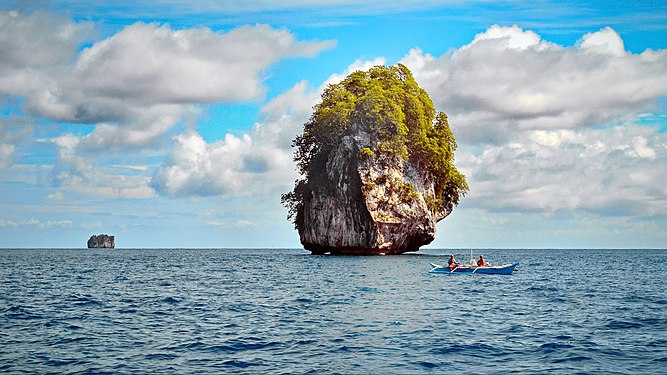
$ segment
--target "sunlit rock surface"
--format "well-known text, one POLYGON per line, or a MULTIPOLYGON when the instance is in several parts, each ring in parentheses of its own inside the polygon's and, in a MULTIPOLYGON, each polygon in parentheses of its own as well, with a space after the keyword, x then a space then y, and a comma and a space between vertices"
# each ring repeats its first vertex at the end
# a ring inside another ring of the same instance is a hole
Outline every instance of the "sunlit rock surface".
POLYGON ((326 180, 317 184, 303 206, 303 221, 297 227, 303 247, 315 254, 325 253, 359 255, 397 254, 418 250, 420 246, 428 244, 434 240, 437 222, 446 217, 452 210, 452 203, 444 204, 445 209, 435 212, 430 211, 426 199, 434 200, 434 184, 428 171, 420 169, 409 160, 396 157, 363 157, 362 148, 376 148, 377 141, 359 127, 355 127, 355 131, 342 139, 341 143, 329 155, 326 165, 326 180))

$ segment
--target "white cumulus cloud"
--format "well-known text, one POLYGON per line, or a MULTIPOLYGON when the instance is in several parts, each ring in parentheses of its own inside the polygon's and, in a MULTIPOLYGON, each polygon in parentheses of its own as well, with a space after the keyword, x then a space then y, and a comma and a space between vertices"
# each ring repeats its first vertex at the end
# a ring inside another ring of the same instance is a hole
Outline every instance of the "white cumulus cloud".
MULTIPOLYGON (((67 133, 46 141, 56 145, 58 153, 58 159, 56 163, 51 169, 51 180, 54 185, 63 190, 108 198, 148 198, 154 196, 155 192, 149 185, 150 177, 136 174, 119 174, 115 171, 113 166, 102 166, 97 159, 81 156, 79 152, 81 138, 71 133, 67 133)), ((62 192, 58 192, 51 195, 52 199, 63 197, 62 192)))
POLYGON ((191 130, 175 137, 175 145, 166 162, 158 171, 153 180, 153 186, 159 191, 173 196, 196 195, 222 195, 226 194, 243 195, 257 193, 272 192, 278 187, 282 185, 278 183, 281 179, 291 181, 290 176, 294 176, 291 154, 271 143, 255 143, 249 134, 239 137, 227 133, 224 140, 208 143, 196 132, 191 130))
POLYGON ((457 135, 461 141, 494 143, 507 141, 514 133, 529 130, 549 130, 586 128, 621 120, 625 117, 650 108, 658 98, 667 95, 667 50, 647 50, 640 54, 626 53, 621 37, 612 29, 607 27, 597 32, 586 34, 574 47, 564 47, 544 40, 534 32, 516 27, 492 26, 467 45, 437 58, 416 48, 401 60, 412 69, 417 81, 429 92, 437 107, 448 113, 457 135))
POLYGON ((480 154, 463 150, 458 153, 458 164, 467 175, 471 188, 466 204, 483 209, 552 213, 582 210, 603 215, 622 216, 626 215, 642 217, 667 216, 667 191, 664 187, 664 182, 667 178, 667 150, 659 146, 667 141, 667 135, 650 128, 633 125, 628 125, 604 129, 597 129, 545 131, 529 131, 515 136, 512 142, 485 147, 480 154))
POLYGON ((214 31, 205 27, 179 30, 164 24, 137 22, 102 40, 96 41, 78 53, 76 48, 92 34, 90 24, 77 22, 45 12, 26 14, 15 12, 0 12, 0 88, 0 93, 25 98, 25 108, 35 115, 58 121, 87 123, 99 125, 86 141, 88 146, 103 149, 126 146, 141 147, 148 145, 192 112, 196 104, 256 100, 264 94, 264 71, 281 59, 293 57, 312 57, 320 51, 333 46, 333 41, 299 41, 289 31, 264 25, 242 26, 226 32, 214 31))
POLYGON ((288 31, 275 29, 267 25, 242 26, 225 33, 215 32, 207 28, 175 30, 166 25, 137 23, 127 27, 111 37, 95 44, 81 53, 74 70, 76 83, 82 94, 91 93, 105 98, 154 103, 201 103, 225 101, 250 100, 263 94, 261 72, 282 58, 300 56, 312 56, 322 50, 331 46, 332 42, 300 42, 288 31))
POLYGON ((578 41, 577 46, 582 52, 607 54, 611 56, 620 57, 624 56, 626 52, 624 48, 624 43, 619 34, 609 27, 606 27, 599 31, 594 33, 589 33, 585 35, 578 41))

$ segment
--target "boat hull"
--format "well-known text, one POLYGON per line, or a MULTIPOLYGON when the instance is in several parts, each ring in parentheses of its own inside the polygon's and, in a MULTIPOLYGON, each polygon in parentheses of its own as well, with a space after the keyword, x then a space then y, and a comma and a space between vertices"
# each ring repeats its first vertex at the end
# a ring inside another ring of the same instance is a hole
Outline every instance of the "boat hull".
POLYGON ((433 273, 458 274, 486 274, 507 275, 511 275, 519 265, 519 262, 514 263, 496 266, 486 266, 482 267, 472 266, 468 266, 462 265, 451 270, 448 266, 443 266, 432 263, 430 263, 433 268, 428 272, 433 273))

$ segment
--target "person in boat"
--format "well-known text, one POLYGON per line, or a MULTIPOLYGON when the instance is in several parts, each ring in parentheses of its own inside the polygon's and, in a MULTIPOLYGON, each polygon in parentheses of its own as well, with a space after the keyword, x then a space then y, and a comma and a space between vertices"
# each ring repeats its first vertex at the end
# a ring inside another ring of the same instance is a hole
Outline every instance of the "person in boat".
POLYGON ((482 267, 487 266, 487 262, 485 260, 481 254, 477 262, 477 266, 482 267))
POLYGON ((451 270, 459 266, 459 262, 458 264, 455 259, 453 254, 451 254, 449 259, 448 264, 450 270, 451 270))

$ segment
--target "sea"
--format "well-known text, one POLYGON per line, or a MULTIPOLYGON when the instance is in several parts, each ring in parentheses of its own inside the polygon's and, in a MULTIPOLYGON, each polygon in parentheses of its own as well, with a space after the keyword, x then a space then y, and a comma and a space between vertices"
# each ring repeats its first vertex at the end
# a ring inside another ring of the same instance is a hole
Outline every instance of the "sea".
POLYGON ((450 252, 467 261, 470 250, 429 249, 398 256, 314 256, 301 249, 1 249, 0 254, 0 373, 135 374, 433 374, 442 373, 481 374, 667 374, 667 250, 539 249, 475 249, 474 254, 497 264, 520 261, 519 271, 511 275, 431 274, 429 262, 445 264, 450 252))

